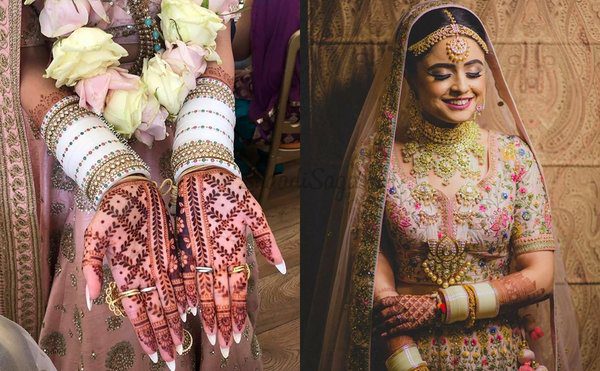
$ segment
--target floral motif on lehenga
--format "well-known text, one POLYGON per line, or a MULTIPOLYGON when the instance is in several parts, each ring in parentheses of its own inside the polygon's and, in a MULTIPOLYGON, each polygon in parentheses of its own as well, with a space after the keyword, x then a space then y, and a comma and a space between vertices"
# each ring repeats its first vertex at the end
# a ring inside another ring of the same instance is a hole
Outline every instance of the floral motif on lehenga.
MULTIPOLYGON (((525 252, 554 249, 548 201, 537 164, 530 149, 520 138, 491 132, 490 137, 490 173, 479 184, 482 197, 477 204, 467 234, 467 258, 472 262, 470 271, 465 274, 465 282, 478 282, 498 278, 508 274, 512 257, 525 252)), ((432 369, 441 370, 459 369, 476 370, 518 369, 517 355, 524 342, 523 332, 519 327, 519 319, 502 313, 496 319, 479 321, 473 329, 467 331, 462 323, 419 331, 414 336, 422 356, 432 369)), ((394 164, 394 169, 388 181, 385 215, 391 242, 392 259, 396 265, 395 273, 397 282, 406 285, 427 283, 431 282, 420 265, 427 257, 427 247, 424 230, 429 226, 437 226, 439 235, 447 234, 452 238, 456 232, 456 224, 453 219, 447 217, 455 208, 452 200, 445 196, 438 197, 429 210, 427 219, 422 217, 422 205, 414 197, 415 181, 394 164)))

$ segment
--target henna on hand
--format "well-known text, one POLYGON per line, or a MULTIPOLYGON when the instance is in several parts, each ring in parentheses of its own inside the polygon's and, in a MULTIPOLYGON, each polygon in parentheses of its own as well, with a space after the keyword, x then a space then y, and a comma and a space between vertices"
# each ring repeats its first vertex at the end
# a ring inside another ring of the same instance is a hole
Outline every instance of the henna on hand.
POLYGON ((386 297, 380 300, 374 308, 376 325, 375 328, 382 333, 382 336, 393 336, 405 332, 411 331, 429 325, 435 319, 436 309, 436 299, 428 295, 399 295, 386 297))
POLYGON ((177 228, 178 234, 177 242, 180 253, 185 289, 190 307, 201 306, 202 323, 210 342, 215 345, 217 336, 223 356, 227 357, 233 339, 238 343, 247 321, 246 301, 248 278, 246 271, 233 271, 233 268, 246 264, 246 234, 248 229, 252 232, 258 249, 269 262, 278 266, 283 265, 283 259, 260 206, 245 186, 241 179, 222 169, 200 170, 186 174, 179 183, 178 192, 177 228), (196 272, 196 267, 202 267, 212 270, 209 272, 196 272))
POLYGON ((183 292, 183 282, 180 276, 178 263, 175 254, 175 246, 169 218, 164 203, 156 186, 146 180, 136 180, 117 184, 112 187, 103 198, 97 211, 85 234, 85 250, 83 260, 83 269, 91 300, 99 296, 102 279, 102 262, 106 254, 114 278, 120 292, 129 290, 155 287, 157 289, 120 299, 124 310, 133 325, 143 350, 149 355, 158 351, 166 362, 174 361, 174 349, 183 343, 183 329, 178 309, 183 310, 185 305, 177 301, 184 297, 176 292, 183 292))
POLYGON ((496 291, 498 300, 501 305, 513 305, 518 304, 521 306, 532 304, 546 298, 547 294, 545 288, 537 288, 536 282, 521 272, 516 272, 511 274, 490 282, 496 291))

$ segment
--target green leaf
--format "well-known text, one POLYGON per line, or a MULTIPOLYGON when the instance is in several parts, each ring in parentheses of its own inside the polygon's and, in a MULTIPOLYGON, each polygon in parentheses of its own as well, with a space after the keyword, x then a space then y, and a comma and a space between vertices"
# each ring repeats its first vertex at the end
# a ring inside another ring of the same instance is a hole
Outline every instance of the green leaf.
POLYGON ((201 6, 208 9, 209 7, 209 0, 203 0, 201 6))

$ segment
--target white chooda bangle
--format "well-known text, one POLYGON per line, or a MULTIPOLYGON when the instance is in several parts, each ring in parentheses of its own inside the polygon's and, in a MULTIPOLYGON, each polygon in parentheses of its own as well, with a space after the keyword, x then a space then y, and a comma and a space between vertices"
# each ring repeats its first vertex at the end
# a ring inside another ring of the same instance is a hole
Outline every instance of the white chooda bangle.
POLYGON ((443 298, 446 308, 446 317, 445 323, 450 324, 456 322, 463 321, 467 319, 469 315, 469 299, 467 291, 460 285, 456 285, 454 286, 450 286, 444 289, 439 290, 440 294, 443 298))
POLYGON ((56 103, 45 116, 40 131, 49 149, 55 156, 61 165, 66 175, 73 179, 82 190, 88 199, 97 207, 106 191, 120 180, 130 175, 139 174, 150 177, 149 168, 144 162, 127 144, 122 141, 103 118, 79 106, 78 101, 71 97, 67 97, 56 103))
POLYGON ((490 283, 486 281, 477 283, 470 285, 474 288, 477 299, 476 313, 476 317, 480 319, 490 318, 494 318, 498 315, 499 309, 499 303, 497 298, 496 291, 490 283))
POLYGON ((174 170, 174 179, 177 184, 182 176, 189 168, 200 166, 213 166, 225 169, 236 175, 241 176, 239 169, 234 160, 234 135, 235 117, 233 92, 227 85, 219 80, 211 78, 200 78, 197 82, 197 87, 190 92, 178 115, 173 147, 172 166, 174 170))
POLYGON ((428 364, 423 360, 417 347, 415 344, 410 344, 404 346, 397 350, 386 360, 385 364, 388 371, 409 371, 421 369, 428 364))

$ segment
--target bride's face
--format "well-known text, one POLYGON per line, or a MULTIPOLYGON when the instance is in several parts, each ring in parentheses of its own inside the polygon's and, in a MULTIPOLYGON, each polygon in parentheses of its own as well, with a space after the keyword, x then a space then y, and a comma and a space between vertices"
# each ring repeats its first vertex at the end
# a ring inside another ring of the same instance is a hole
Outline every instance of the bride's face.
POLYGON ((482 104, 484 100, 486 83, 485 68, 485 56, 483 51, 473 39, 463 36, 469 46, 469 55, 464 61, 456 63, 452 62, 446 53, 446 44, 449 39, 442 40, 434 45, 426 56, 417 62, 416 76, 411 84, 416 91, 419 104, 425 118, 432 123, 441 125, 456 124, 473 118, 478 104, 482 104))

